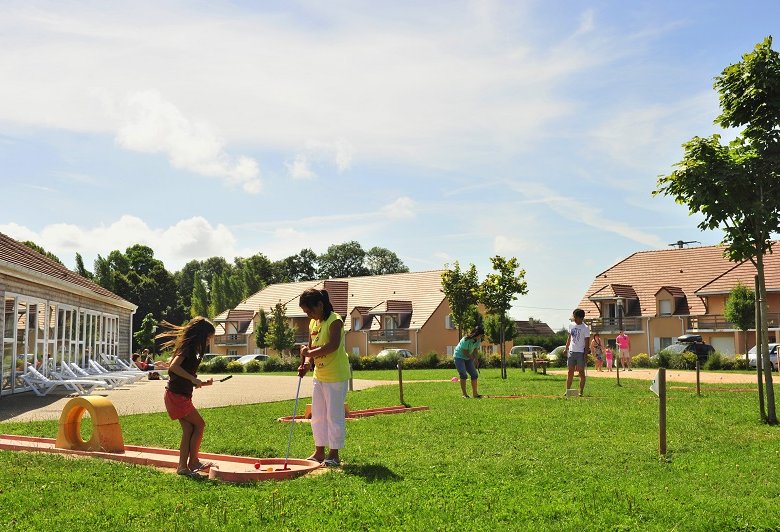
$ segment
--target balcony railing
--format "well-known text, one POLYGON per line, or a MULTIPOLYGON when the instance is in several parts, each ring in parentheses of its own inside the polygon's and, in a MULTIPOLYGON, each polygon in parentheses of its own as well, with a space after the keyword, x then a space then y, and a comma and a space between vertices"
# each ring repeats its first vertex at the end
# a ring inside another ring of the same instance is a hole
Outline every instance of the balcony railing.
MULTIPOLYGON (((607 317, 603 317, 589 320, 586 320, 592 332, 606 333, 619 332, 620 328, 620 322, 619 318, 607 317)), ((624 331, 629 332, 642 331, 642 319, 637 317, 622 317, 622 326, 624 331)))
MULTIPOLYGON (((736 325, 729 321, 722 315, 706 315, 702 316, 694 316, 687 318, 687 331, 714 330, 734 330, 739 328, 736 325)), ((772 329, 780 327, 780 313, 767 313, 768 328, 772 329)))
POLYGON ((243 334, 229 334, 225 335, 215 335, 214 340, 215 345, 224 346, 245 345, 247 340, 246 341, 247 335, 243 334))
POLYGON ((410 334, 408 329, 388 329, 386 330, 375 330, 369 331, 369 342, 375 343, 398 342, 410 342, 410 334))
POLYGON ((306 333, 296 333, 295 338, 295 343, 301 345, 308 345, 309 339, 309 334, 308 332, 306 333))

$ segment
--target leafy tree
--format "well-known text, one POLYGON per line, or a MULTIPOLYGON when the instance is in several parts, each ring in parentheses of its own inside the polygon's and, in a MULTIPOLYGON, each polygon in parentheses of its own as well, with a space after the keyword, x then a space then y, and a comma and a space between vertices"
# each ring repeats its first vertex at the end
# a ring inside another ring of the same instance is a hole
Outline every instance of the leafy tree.
MULTIPOLYGON (((755 310, 756 304, 754 291, 748 287, 738 283, 730 292, 725 305, 724 311, 724 315, 727 320, 734 324, 744 333, 755 326, 755 310)), ((748 353, 747 338, 747 334, 743 334, 745 345, 744 353, 748 353)))
MULTIPOLYGON (((762 318, 756 332, 765 347, 768 343, 767 313, 764 256, 772 250, 771 234, 780 231, 780 145, 780 55, 771 48, 772 40, 769 36, 751 52, 743 55, 741 62, 727 67, 715 80, 714 88, 720 93, 721 113, 715 121, 724 128, 744 128, 737 138, 728 145, 722 145, 718 134, 707 138, 695 137, 684 145, 684 158, 670 175, 660 177, 654 195, 661 194, 671 196, 679 203, 687 205, 690 213, 700 213, 705 219, 698 225, 702 230, 720 228, 724 233, 725 255, 734 262, 750 260, 756 268, 758 279, 758 301, 762 318)), ((767 400, 767 423, 777 424, 772 376, 768 352, 765 348, 761 354, 764 363, 767 400)))
POLYGON ((370 273, 364 264, 366 253, 358 242, 352 241, 342 244, 328 246, 327 252, 318 257, 319 269, 318 273, 320 278, 345 278, 350 277, 365 276, 370 273))
POLYGON ((407 273, 409 270, 395 253, 385 248, 375 246, 368 250, 365 257, 365 264, 369 275, 380 275, 398 273, 407 273))
POLYGON ((295 338, 296 332, 295 328, 290 325, 286 317, 286 305, 281 303, 277 303, 272 310, 270 318, 268 321, 268 331, 265 335, 265 340, 269 346, 278 352, 283 353, 288 352, 295 344, 295 338))
POLYGON ((276 283, 280 280, 279 268, 277 264, 273 262, 260 252, 248 258, 236 258, 234 262, 233 275, 233 299, 237 299, 236 304, 240 301, 252 295, 268 285, 276 283))
POLYGON ((94 280, 94 275, 85 268, 83 260, 81 254, 77 252, 75 256, 76 267, 75 271, 81 276, 85 278, 90 280, 94 280))
POLYGON ((62 261, 54 254, 45 250, 45 249, 33 242, 28 240, 21 243, 37 252, 62 265, 62 261))
POLYGON ((317 278, 317 269, 318 257, 310 248, 304 248, 297 255, 293 255, 274 263, 278 272, 279 278, 279 282, 298 282, 302 281, 313 280, 317 278))
POLYGON ((485 335, 489 342, 493 344, 500 344, 504 341, 510 341, 515 338, 517 333, 514 322, 511 320, 503 320, 500 315, 492 314, 488 314, 484 319, 483 326, 485 331, 485 335), (502 321, 503 321, 503 330, 501 330, 502 321))
MULTIPOLYGON (((188 309, 188 313, 191 313, 192 303, 192 297, 194 292, 196 275, 202 268, 202 263, 198 260, 191 260, 184 265, 180 271, 174 273, 174 280, 176 284, 180 305, 183 309, 188 309)), ((203 316, 207 316, 207 312, 192 315, 193 317, 198 315, 203 316)), ((204 289, 204 293, 207 300, 207 294, 204 289)))
MULTIPOLYGON (((519 269, 517 258, 506 259, 500 256, 496 256, 490 259, 496 273, 489 274, 479 287, 478 294, 479 300, 485 307, 489 314, 494 314, 500 316, 500 323, 503 324, 507 321, 506 314, 518 294, 524 295, 528 292, 526 280, 524 280, 525 270, 519 269)), ((501 333, 500 341, 502 373, 502 378, 506 380, 506 360, 504 328, 502 325, 499 329, 501 333)))
POLYGON ((138 346, 142 348, 149 349, 154 352, 155 343, 154 338, 157 330, 158 322, 150 312, 143 319, 140 327, 137 332, 134 333, 134 337, 138 346))
POLYGON ((205 281, 203 280, 199 271, 196 271, 195 274, 191 297, 190 314, 191 317, 201 316, 205 317, 209 315, 209 305, 208 296, 205 285, 205 281))
POLYGON ((267 342, 267 337, 269 329, 269 324, 265 310, 261 308, 258 313, 258 317, 255 329, 256 339, 256 346, 264 350, 269 346, 267 342))
POLYGON ((479 285, 476 267, 472 263, 466 271, 461 271, 458 261, 456 260, 452 269, 445 265, 446 270, 442 274, 442 291, 447 298, 450 309, 452 322, 458 328, 459 336, 463 336, 463 332, 477 324, 473 322, 478 301, 478 291, 479 285))
POLYGON ((213 275, 210 290, 210 294, 209 317, 212 318, 224 311, 228 307, 227 300, 227 296, 224 284, 225 279, 224 275, 213 275))

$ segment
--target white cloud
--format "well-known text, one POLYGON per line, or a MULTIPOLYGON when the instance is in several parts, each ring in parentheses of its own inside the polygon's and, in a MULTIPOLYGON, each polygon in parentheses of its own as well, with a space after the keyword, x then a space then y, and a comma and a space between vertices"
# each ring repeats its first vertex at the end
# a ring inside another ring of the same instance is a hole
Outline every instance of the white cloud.
POLYGON ((201 216, 179 221, 168 228, 152 228, 144 221, 134 216, 124 215, 110 225, 87 228, 65 223, 48 225, 37 232, 16 224, 0 225, 0 231, 18 240, 31 240, 59 257, 66 265, 73 261, 76 252, 81 253, 87 265, 99 254, 105 256, 113 250, 124 250, 133 244, 143 244, 152 248, 157 258, 163 261, 168 269, 172 271, 180 269, 187 261, 194 259, 203 259, 214 256, 222 256, 229 260, 236 255, 236 238, 227 227, 221 224, 213 226, 201 216))
POLYGON ((292 179, 299 180, 313 179, 317 176, 310 168, 308 160, 306 156, 300 154, 295 157, 295 159, 291 162, 284 163, 288 170, 288 174, 292 179))
POLYGON ((496 235, 493 240, 493 247, 494 253, 503 256, 517 256, 529 250, 529 244, 521 238, 503 235, 496 235))
POLYGON ((189 170, 202 175, 221 178, 231 185, 239 185, 248 193, 258 193, 261 189, 258 165, 256 161, 246 156, 232 157, 225 152, 225 144, 206 122, 188 118, 172 103, 164 99, 156 90, 146 90, 129 94, 118 107, 120 115, 115 142, 126 149, 148 153, 165 153, 174 167, 189 170))
POLYGON ((384 217, 395 219, 407 219, 414 218, 416 214, 416 203, 409 196, 403 196, 398 198, 391 203, 381 208, 381 212, 384 217))

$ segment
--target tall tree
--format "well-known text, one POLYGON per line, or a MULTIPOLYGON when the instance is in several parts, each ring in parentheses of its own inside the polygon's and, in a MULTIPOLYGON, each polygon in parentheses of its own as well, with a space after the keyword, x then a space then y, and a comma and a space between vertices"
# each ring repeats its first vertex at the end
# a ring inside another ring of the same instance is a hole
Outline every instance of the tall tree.
POLYGON ((266 341, 271 348, 284 355, 287 352, 295 345, 296 330, 289 324, 286 315, 286 305, 281 303, 277 303, 272 310, 270 318, 268 321, 268 331, 265 336, 266 341))
POLYGON ((458 330, 459 336, 463 336, 464 331, 476 325, 473 321, 475 316, 474 312, 477 307, 479 282, 476 267, 472 263, 466 271, 461 270, 459 263, 455 261, 453 266, 450 270, 449 265, 445 265, 445 271, 441 274, 442 291, 445 295, 449 304, 452 322, 458 330))
POLYGON ((290 256, 274 263, 279 276, 278 282, 297 282, 317 279, 317 264, 318 258, 314 251, 308 248, 301 250, 298 254, 290 256))
POLYGON ((190 299, 191 303, 190 308, 190 317, 202 316, 206 318, 209 314, 209 306, 208 295, 204 281, 201 276, 200 271, 196 271, 192 291, 190 299))
POLYGON ((405 273, 409 271, 408 267, 401 261, 397 254, 385 248, 375 246, 368 250, 365 257, 365 265, 369 275, 381 275, 397 273, 405 273))
POLYGON ((267 338, 269 327, 266 311, 262 307, 259 311, 257 321, 255 328, 256 342, 256 346, 264 350, 269 346, 267 338))
POLYGON ((141 322, 140 328, 134 333, 134 337, 138 346, 145 349, 150 349, 151 352, 154 353, 155 342, 154 338, 157 330, 158 322, 151 313, 148 313, 141 322))
MULTIPOLYGON (((194 292, 196 274, 202 269, 202 265, 201 261, 194 259, 185 264, 180 271, 174 273, 174 278, 177 288, 180 304, 183 308, 188 310, 192 308, 192 303, 191 299, 194 292)), ((206 316, 208 314, 204 313, 196 315, 206 316)))
POLYGON ((42 247, 33 242, 28 240, 21 243, 37 252, 62 265, 62 261, 55 255, 52 253, 47 251, 42 247))
POLYGON ((725 318, 736 326, 743 332, 744 342, 744 351, 747 361, 748 346, 747 331, 755 326, 755 309, 756 303, 754 291, 739 282, 730 292, 725 304, 724 313, 725 318))
POLYGON ((500 329, 501 370, 502 378, 506 380, 506 359, 504 329, 504 325, 507 320, 506 313, 511 307, 512 302, 516 299, 518 294, 523 295, 528 293, 526 280, 524 280, 525 270, 519 268, 517 258, 506 259, 500 256, 496 256, 490 259, 495 273, 488 274, 478 289, 479 300, 485 307, 489 314, 494 314, 500 317, 500 329))
MULTIPOLYGON (((734 262, 752 261, 759 279, 757 293, 762 319, 757 325, 757 332, 764 346, 768 344, 767 309, 764 263, 764 256, 772 250, 771 234, 780 231, 780 163, 780 55, 771 48, 772 40, 769 36, 751 52, 743 55, 742 61, 726 68, 715 80, 715 89, 719 92, 721 111, 715 122, 725 128, 744 128, 735 140, 724 146, 717 134, 707 138, 695 137, 684 145, 684 158, 670 175, 660 177, 654 195, 661 194, 673 197, 677 202, 688 206, 689 212, 703 215, 704 219, 699 225, 702 230, 720 228, 724 233, 725 255, 734 262)), ((763 348, 767 402, 767 423, 777 424, 772 377, 768 351, 763 348)))
POLYGON ((234 290, 239 301, 248 297, 259 291, 266 286, 272 284, 279 282, 280 275, 277 263, 273 262, 261 253, 259 253, 247 258, 236 258, 234 262, 234 290))
POLYGON ((319 268, 318 274, 322 279, 333 278, 342 278, 362 276, 368 275, 368 270, 364 264, 366 253, 358 242, 353 241, 342 244, 334 245, 329 246, 326 252, 318 258, 319 268))
POLYGON ((221 274, 212 276, 212 282, 210 288, 210 294, 209 317, 212 318, 216 316, 228 308, 226 291, 224 285, 225 276, 221 274))
POLYGON ((81 254, 77 252, 75 256, 76 269, 75 270, 79 275, 85 278, 90 280, 94 280, 94 275, 86 269, 81 254))
POLYGON ((491 344, 500 344, 505 341, 510 341, 514 339, 517 333, 515 325, 512 320, 505 320, 499 315, 493 314, 489 314, 485 316, 483 324, 485 336, 491 344), (503 321, 503 330, 501 329, 502 325, 503 321))

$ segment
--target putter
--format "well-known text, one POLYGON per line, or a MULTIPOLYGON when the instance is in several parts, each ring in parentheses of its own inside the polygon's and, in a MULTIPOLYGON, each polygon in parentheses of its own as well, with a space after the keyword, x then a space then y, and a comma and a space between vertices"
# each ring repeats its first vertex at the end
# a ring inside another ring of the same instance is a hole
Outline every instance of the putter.
POLYGON ((298 382, 294 405, 293 415, 291 420, 286 453, 285 460, 283 468, 276 470, 281 471, 288 470, 288 463, 290 451, 291 442, 297 409, 297 407, 302 377, 299 376, 299 380, 298 382))
POLYGON ((229 375, 225 377, 220 379, 216 379, 219 381, 217 382, 223 382, 232 378, 233 376, 234 375, 229 375))

